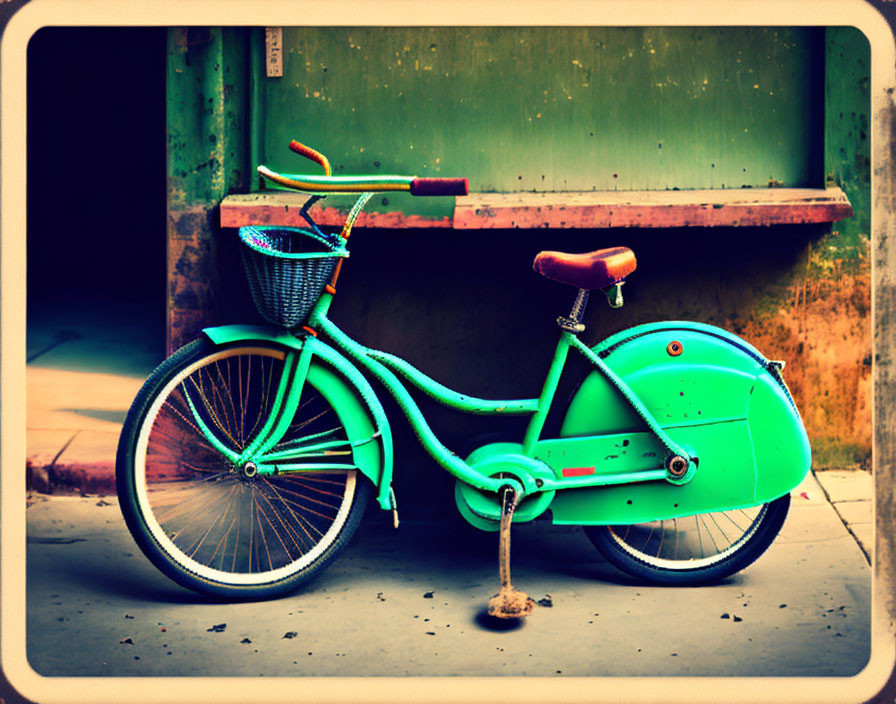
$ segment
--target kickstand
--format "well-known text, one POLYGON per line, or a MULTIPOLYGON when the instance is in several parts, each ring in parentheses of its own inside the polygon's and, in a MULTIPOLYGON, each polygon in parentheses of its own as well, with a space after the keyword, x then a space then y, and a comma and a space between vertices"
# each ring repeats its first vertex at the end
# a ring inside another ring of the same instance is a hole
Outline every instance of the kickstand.
POLYGON ((489 601, 488 612, 490 616, 505 619, 517 619, 530 615, 534 609, 535 603, 527 594, 512 587, 510 575, 510 532, 513 514, 517 500, 517 495, 515 490, 508 486, 501 489, 502 508, 499 535, 499 576, 501 580, 501 591, 489 601))

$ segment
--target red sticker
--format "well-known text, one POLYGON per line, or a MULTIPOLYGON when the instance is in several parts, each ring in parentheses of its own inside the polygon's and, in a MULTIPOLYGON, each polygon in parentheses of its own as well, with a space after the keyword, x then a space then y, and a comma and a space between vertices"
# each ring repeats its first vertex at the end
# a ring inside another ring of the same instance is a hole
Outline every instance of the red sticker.
POLYGON ((595 467, 573 467, 571 468, 564 468, 561 473, 563 477, 587 476, 595 473, 595 467))

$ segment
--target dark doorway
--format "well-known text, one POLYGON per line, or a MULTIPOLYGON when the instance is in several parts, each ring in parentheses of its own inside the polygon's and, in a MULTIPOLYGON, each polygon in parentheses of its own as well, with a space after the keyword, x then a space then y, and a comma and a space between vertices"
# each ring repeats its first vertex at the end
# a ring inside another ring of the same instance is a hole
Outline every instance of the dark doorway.
POLYGON ((29 325, 50 316, 55 326, 68 315, 112 324, 123 318, 139 321, 144 343, 164 353, 166 232, 165 107, 166 32, 164 28, 47 27, 38 31, 29 42, 27 72, 27 285, 29 325))

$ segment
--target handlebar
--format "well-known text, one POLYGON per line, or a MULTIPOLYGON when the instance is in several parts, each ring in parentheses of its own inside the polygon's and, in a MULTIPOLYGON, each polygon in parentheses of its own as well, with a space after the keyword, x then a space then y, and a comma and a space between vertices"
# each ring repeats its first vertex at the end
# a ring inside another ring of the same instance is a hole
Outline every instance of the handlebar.
POLYGON ((467 178, 415 178, 410 185, 410 194, 417 196, 450 196, 467 195, 469 191, 467 178))
POLYGON ((296 153, 320 164, 323 168, 326 176, 331 176, 331 168, 328 159, 321 153, 307 146, 302 144, 293 139, 289 144, 289 148, 296 153))
POLYGON ((329 162, 323 154, 294 140, 289 143, 289 148, 296 153, 318 163, 323 167, 325 175, 287 174, 275 172, 262 165, 257 166, 258 172, 264 177, 285 188, 313 195, 325 195, 333 193, 354 193, 404 191, 416 196, 448 196, 467 195, 469 190, 467 178, 419 178, 415 176, 332 176, 329 162))

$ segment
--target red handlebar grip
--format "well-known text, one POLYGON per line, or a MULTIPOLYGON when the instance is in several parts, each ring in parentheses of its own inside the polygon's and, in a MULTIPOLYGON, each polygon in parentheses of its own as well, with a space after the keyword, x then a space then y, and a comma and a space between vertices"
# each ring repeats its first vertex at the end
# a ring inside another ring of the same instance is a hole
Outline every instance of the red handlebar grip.
POLYGON ((329 176, 331 172, 329 163, 326 157, 319 152, 293 139, 289 144, 290 150, 313 161, 314 161, 324 167, 325 175, 329 176))
POLYGON ((410 185, 410 191, 412 195, 419 196, 455 196, 468 194, 468 178, 415 178, 410 185))

